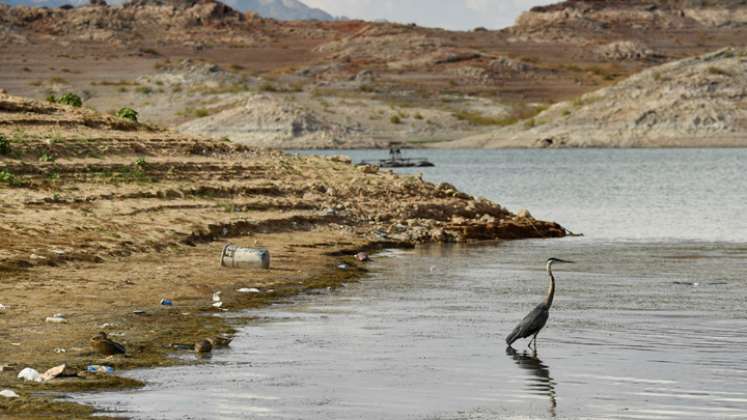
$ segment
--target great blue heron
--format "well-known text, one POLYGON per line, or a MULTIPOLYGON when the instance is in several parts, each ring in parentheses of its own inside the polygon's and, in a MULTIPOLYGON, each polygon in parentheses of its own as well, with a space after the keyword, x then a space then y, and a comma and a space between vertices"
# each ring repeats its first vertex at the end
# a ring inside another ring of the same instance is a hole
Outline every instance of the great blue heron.
POLYGON ((533 342, 536 350, 536 343, 537 335, 545 325, 549 317, 549 311, 554 299, 555 289, 555 279, 552 272, 552 263, 573 263, 572 261, 568 261, 556 258, 548 258, 546 267, 549 278, 549 286, 547 295, 543 302, 538 305, 526 316, 522 320, 506 338, 506 342, 509 347, 518 339, 533 336, 529 343, 529 347, 531 347, 533 342))

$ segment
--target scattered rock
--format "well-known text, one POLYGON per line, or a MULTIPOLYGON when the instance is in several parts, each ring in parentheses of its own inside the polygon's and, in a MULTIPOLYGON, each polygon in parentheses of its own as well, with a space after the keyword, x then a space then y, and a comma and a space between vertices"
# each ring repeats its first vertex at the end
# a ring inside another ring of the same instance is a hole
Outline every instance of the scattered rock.
POLYGON ((530 212, 526 209, 520 209, 516 214, 517 218, 534 220, 532 219, 534 219, 530 212))
POLYGON ((365 174, 376 174, 378 173, 380 168, 378 166, 374 165, 361 165, 357 167, 359 171, 365 174))
POLYGON ((209 353, 211 352, 213 348, 212 343, 208 340, 203 340, 196 343, 195 344, 194 348, 195 352, 200 353, 209 353))
POLYGON ((107 334, 105 332, 101 332, 90 339, 89 343, 92 349, 96 352, 100 354, 108 356, 112 355, 121 354, 126 354, 126 349, 122 344, 115 342, 108 338, 107 334))
POLYGON ((349 156, 341 155, 334 155, 336 156, 331 156, 327 158, 329 160, 333 162, 335 162, 347 164, 352 164, 352 160, 349 156))

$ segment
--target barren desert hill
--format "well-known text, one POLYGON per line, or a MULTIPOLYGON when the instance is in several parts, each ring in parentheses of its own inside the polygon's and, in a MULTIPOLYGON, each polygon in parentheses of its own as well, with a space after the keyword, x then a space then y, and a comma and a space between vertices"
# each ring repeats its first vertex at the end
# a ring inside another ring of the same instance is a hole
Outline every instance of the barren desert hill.
POLYGON ((734 49, 728 48, 697 57, 680 60, 648 69, 611 86, 586 94, 572 101, 560 102, 529 120, 485 134, 454 142, 451 147, 671 147, 701 146, 724 147, 747 147, 747 49, 734 49))
POLYGON ((571 1, 526 11, 513 27, 502 30, 451 31, 408 24, 358 21, 280 21, 238 11, 215 0, 134 0, 118 7, 99 2, 76 8, 55 9, 0 5, 0 87, 13 94, 41 99, 71 91, 81 94, 88 106, 107 113, 124 105, 137 109, 144 121, 200 134, 234 139, 249 144, 285 147, 355 147, 383 145, 392 140, 422 142, 447 141, 491 132, 498 127, 529 119, 551 105, 603 88, 652 66, 747 43, 746 6, 740 2, 632 1, 571 1), (213 68, 211 74, 194 68, 213 68))
MULTIPOLYGON (((298 0, 225 0, 226 4, 237 10, 254 12, 263 17, 281 20, 334 20, 333 16, 321 9, 310 7, 298 0)), ((20 5, 43 7, 80 6, 88 4, 90 0, 4 0, 2 3, 15 6, 20 5)), ((121 0, 110 0, 106 2, 111 5, 121 5, 127 1, 121 0)))

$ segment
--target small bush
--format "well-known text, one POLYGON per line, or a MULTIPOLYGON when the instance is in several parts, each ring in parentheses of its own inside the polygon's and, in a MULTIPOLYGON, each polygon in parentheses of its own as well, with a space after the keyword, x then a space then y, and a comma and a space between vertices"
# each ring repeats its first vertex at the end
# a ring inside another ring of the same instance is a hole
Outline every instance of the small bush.
POLYGON ((131 108, 127 107, 123 107, 115 114, 120 118, 121 118, 136 122, 138 121, 138 112, 131 108))
POLYGON ((53 95, 48 95, 46 99, 48 103, 55 103, 57 102, 57 98, 53 95))
POLYGON ((54 162, 56 159, 53 155, 47 152, 44 152, 39 158, 38 160, 41 162, 54 162))
POLYGON ((414 116, 415 119, 419 120, 423 120, 424 118, 422 114, 418 112, 414 116))
POLYGON ((259 90, 262 92, 268 92, 273 93, 278 92, 278 88, 274 85, 273 84, 268 82, 265 82, 260 85, 259 90))
POLYGON ((82 107, 82 99, 78 95, 71 93, 67 93, 57 99, 57 103, 71 106, 76 107, 82 107))
POLYGON ((11 150, 11 147, 10 142, 7 138, 2 135, 0 135, 0 155, 6 155, 10 154, 11 150))
POLYGON ((149 95, 153 93, 153 89, 151 87, 145 86, 139 86, 134 90, 138 93, 144 94, 145 95, 149 95))
POLYGON ((210 111, 204 108, 197 108, 199 109, 195 109, 193 113, 195 117, 199 118, 203 118, 208 116, 210 115, 210 111))
POLYGON ((0 170, 0 183, 4 183, 9 185, 12 186, 17 186, 21 185, 21 183, 16 176, 12 173, 6 170, 2 170, 1 172, 0 170))
POLYGON ((397 115, 394 115, 390 117, 390 122, 393 124, 401 124, 402 122, 401 118, 397 115))

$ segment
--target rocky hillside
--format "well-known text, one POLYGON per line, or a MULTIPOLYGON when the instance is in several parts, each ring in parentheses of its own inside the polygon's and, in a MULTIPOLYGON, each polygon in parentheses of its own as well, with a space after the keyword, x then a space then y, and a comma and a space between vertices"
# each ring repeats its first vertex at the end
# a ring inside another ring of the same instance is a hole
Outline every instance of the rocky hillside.
POLYGON ((574 100, 556 104, 537 116, 491 133, 457 141, 451 147, 622 147, 715 146, 747 146, 747 49, 725 49, 698 57, 676 61, 646 70, 614 85, 582 96, 574 100))
MULTIPOLYGON (((256 13, 263 17, 281 20, 318 20, 322 21, 335 19, 335 18, 319 8, 312 8, 297 0, 225 0, 226 4, 240 11, 248 11, 256 13)), ((84 6, 92 2, 89 0, 6 0, 1 3, 15 6, 58 7, 66 5, 79 6, 84 6)), ((129 0, 110 0, 106 2, 111 5, 122 5, 129 0)))
POLYGON ((454 32, 411 25, 357 21, 279 21, 240 11, 214 0, 134 0, 119 8, 101 3, 70 9, 48 9, 0 5, 0 87, 11 93, 41 99, 71 91, 81 93, 87 105, 105 113, 126 104, 139 110, 144 121, 202 134, 222 136, 249 144, 285 147, 367 147, 392 141, 437 142, 476 136, 531 118, 548 107, 609 86, 643 70, 672 61, 708 53, 727 46, 747 47, 746 5, 741 2, 576 0, 533 9, 522 15, 515 26, 501 31, 454 32), (170 68, 186 60, 217 67, 226 78, 166 80, 170 68))

